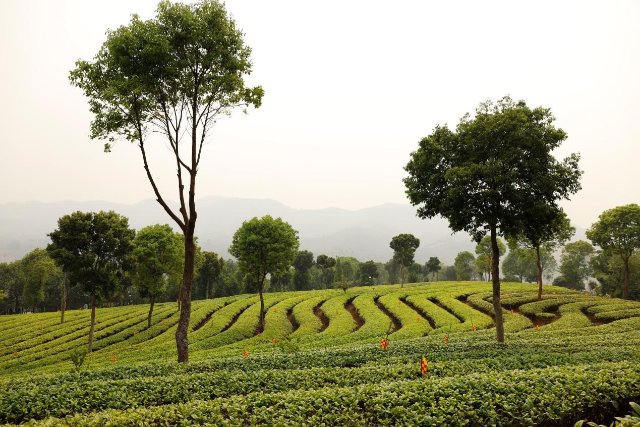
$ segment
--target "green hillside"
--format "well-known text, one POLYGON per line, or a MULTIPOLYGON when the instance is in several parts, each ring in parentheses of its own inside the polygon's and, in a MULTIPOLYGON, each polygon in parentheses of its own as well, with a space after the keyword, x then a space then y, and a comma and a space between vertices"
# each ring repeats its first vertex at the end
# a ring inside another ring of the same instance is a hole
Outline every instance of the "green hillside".
POLYGON ((56 313, 0 316, 0 423, 28 423, 32 425, 120 425, 263 424, 296 425, 305 423, 335 425, 408 424, 435 425, 569 425, 584 417, 600 422, 628 412, 628 402, 640 400, 640 302, 597 297, 557 287, 546 287, 543 301, 537 301, 535 285, 503 284, 503 305, 507 343, 495 344, 490 284, 473 282, 362 287, 349 289, 265 294, 268 309, 265 332, 255 335, 259 309, 258 296, 244 295, 193 302, 190 332, 190 364, 177 365, 174 336, 179 314, 175 303, 157 304, 151 328, 147 328, 146 305, 98 309, 94 352, 88 355, 80 371, 75 373, 69 355, 87 343, 90 310, 69 311, 62 326, 56 313), (426 377, 420 374, 420 357, 428 359, 426 377), (380 342, 388 333, 389 348, 381 348, 380 342))

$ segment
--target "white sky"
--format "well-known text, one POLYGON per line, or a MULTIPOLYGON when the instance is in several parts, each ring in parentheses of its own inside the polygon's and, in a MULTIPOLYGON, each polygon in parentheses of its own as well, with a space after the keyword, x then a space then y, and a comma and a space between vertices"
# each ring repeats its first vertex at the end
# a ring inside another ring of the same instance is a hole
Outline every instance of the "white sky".
MULTIPOLYGON (((196 194, 275 199, 296 208, 338 207, 355 209, 387 202, 407 203, 402 180, 409 155, 438 122, 455 126, 459 118, 483 101, 508 94, 533 106, 549 106, 569 136, 559 155, 576 151, 582 154, 583 190, 564 206, 577 225, 589 226, 602 210, 623 204, 640 202, 640 1, 539 1, 535 2, 441 1, 266 1, 232 0, 226 4, 253 51, 254 71, 248 81, 262 85, 266 92, 261 108, 220 121, 204 154, 196 194)), ((77 59, 91 59, 105 39, 105 31, 127 23, 132 12, 151 18, 157 1, 48 1, 4 0, 0 1, 0 203, 14 201, 103 200, 132 203, 152 196, 136 147, 118 143, 110 154, 103 154, 102 143, 88 139, 91 116, 81 90, 70 86, 67 75, 77 59)), ((166 197, 175 199, 174 171, 165 146, 159 145, 150 161, 166 197)))

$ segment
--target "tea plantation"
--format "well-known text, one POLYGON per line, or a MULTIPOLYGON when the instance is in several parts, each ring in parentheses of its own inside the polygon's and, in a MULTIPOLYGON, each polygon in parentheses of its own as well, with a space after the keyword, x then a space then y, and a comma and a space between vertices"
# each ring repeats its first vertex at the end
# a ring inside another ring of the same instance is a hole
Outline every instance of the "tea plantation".
POLYGON ((505 345, 496 344, 490 284, 475 282, 360 287, 348 289, 266 294, 266 330, 256 336, 259 308, 257 295, 245 295, 193 302, 190 332, 190 363, 177 365, 174 336, 179 314, 175 303, 157 304, 151 328, 147 327, 147 305, 98 309, 94 350, 77 370, 69 358, 86 345, 90 312, 86 310, 67 312, 65 324, 59 324, 59 313, 0 316, 0 423, 40 426, 251 425, 570 425, 581 419, 605 423, 630 412, 629 402, 640 402, 640 302, 597 297, 548 285, 540 302, 534 285, 503 283, 502 299, 507 336, 505 345), (421 371, 421 357, 427 360, 421 371))

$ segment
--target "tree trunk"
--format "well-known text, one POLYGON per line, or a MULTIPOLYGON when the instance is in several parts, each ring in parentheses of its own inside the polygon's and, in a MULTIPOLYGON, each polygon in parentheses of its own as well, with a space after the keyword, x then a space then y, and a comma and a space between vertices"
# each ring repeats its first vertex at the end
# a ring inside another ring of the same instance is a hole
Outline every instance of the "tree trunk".
POLYGON ((95 325, 95 317, 96 301, 95 294, 92 294, 91 301, 91 322, 89 335, 88 342, 88 353, 92 352, 93 345, 93 341, 95 325))
POLYGON ((65 272, 62 279, 61 286, 61 318, 60 323, 62 324, 64 323, 64 319, 66 307, 67 297, 67 273, 65 272))
POLYGON ((148 328, 151 328, 152 321, 152 317, 155 300, 155 296, 151 296, 150 299, 150 306, 148 316, 148 328))
POLYGON ((542 278, 542 273, 543 271, 541 262, 540 249, 539 245, 537 246, 536 247, 536 255, 537 271, 538 293, 538 300, 542 300, 542 285, 543 287, 542 278))
POLYGON ((190 225, 185 236, 185 259, 183 275, 183 281, 179 295, 179 305, 180 315, 177 329, 175 335, 178 354, 178 363, 184 363, 188 362, 188 339, 187 335, 190 318, 191 306, 191 294, 193 281, 195 252, 194 234, 193 232, 195 224, 190 225))
POLYGON ((265 325, 265 314, 263 294, 264 282, 266 275, 263 275, 263 276, 259 285, 260 308, 259 322, 258 327, 258 333, 262 333, 264 331, 265 325))
POLYGON ((401 284, 401 288, 403 288, 404 282, 404 268, 403 264, 400 264, 400 268, 401 284))
POLYGON ((208 277, 207 280, 205 291, 205 299, 209 299, 210 284, 210 280, 208 277))
POLYGON ((624 267, 624 275, 623 294, 623 298, 625 299, 629 299, 629 292, 630 278, 629 257, 623 257, 624 267))
POLYGON ((492 275, 493 305, 495 313, 496 333, 497 342, 504 343, 504 330, 502 310, 500 299, 499 261, 499 249, 497 244, 496 225, 491 225, 491 235, 490 233, 492 252, 492 275))

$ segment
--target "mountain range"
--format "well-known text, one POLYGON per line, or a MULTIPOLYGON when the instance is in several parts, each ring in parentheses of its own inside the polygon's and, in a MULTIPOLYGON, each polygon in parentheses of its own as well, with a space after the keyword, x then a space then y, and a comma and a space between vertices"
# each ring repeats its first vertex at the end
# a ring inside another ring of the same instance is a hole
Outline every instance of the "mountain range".
MULTIPOLYGON (((401 233, 412 233, 422 241, 416 253, 416 262, 424 263, 430 256, 438 256, 443 263, 451 264, 458 252, 465 250, 473 251, 475 245, 467 233, 452 233, 446 220, 439 218, 424 220, 417 218, 414 206, 399 204, 385 204, 358 210, 348 210, 336 208, 316 209, 295 209, 273 200, 232 198, 212 196, 197 200, 198 216, 196 230, 199 244, 206 250, 214 251, 226 258, 230 257, 228 250, 232 236, 245 220, 258 216, 269 215, 282 218, 299 231, 300 248, 312 251, 314 255, 325 254, 332 256, 353 256, 362 261, 370 260, 385 262, 393 256, 389 244, 392 237, 401 233)), ((29 251, 37 247, 45 247, 49 241, 47 234, 56 228, 58 218, 75 211, 113 210, 129 218, 130 226, 137 229, 153 224, 166 223, 176 227, 156 201, 151 199, 132 204, 123 204, 104 201, 16 202, 0 204, 0 261, 11 261, 20 258, 29 251)))

